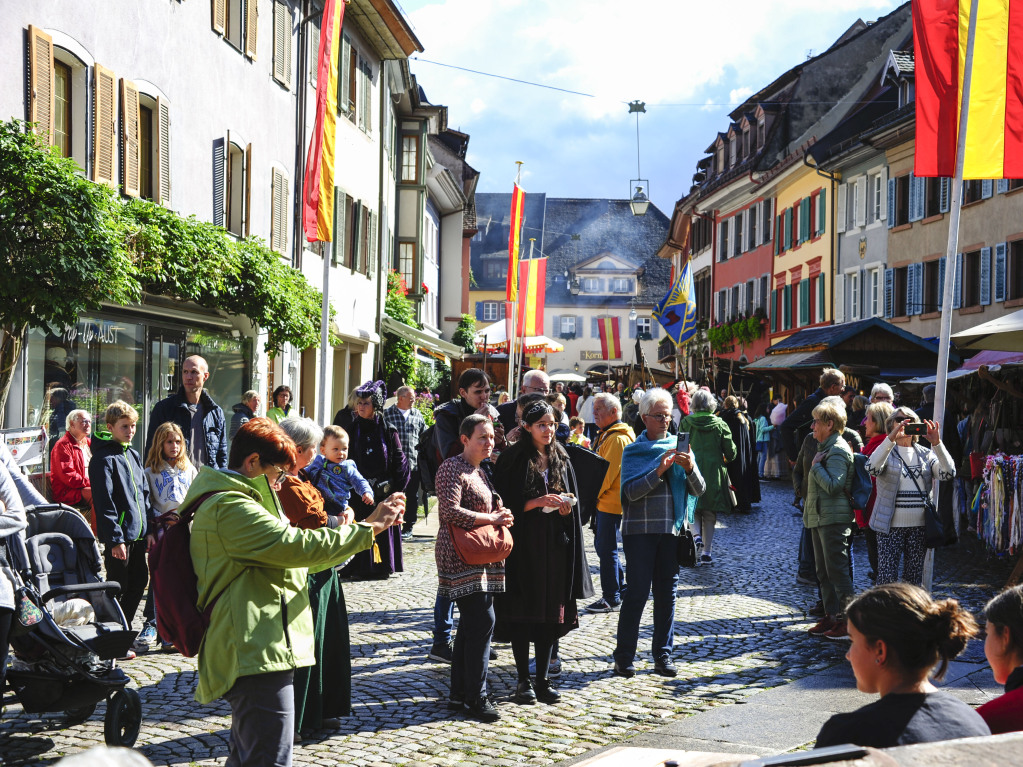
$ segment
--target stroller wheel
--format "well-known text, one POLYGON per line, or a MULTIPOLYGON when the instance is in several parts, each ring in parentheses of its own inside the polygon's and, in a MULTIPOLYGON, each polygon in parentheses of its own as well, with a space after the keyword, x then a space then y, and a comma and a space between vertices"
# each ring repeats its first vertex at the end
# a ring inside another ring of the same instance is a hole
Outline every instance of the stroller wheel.
POLYGON ((130 748, 135 744, 141 727, 142 710, 140 697, 134 689, 125 688, 113 694, 108 701, 104 722, 104 738, 106 745, 130 748))
POLYGON ((77 708, 65 710, 64 714, 69 725, 79 724, 89 719, 94 714, 97 705, 94 702, 93 704, 77 708))

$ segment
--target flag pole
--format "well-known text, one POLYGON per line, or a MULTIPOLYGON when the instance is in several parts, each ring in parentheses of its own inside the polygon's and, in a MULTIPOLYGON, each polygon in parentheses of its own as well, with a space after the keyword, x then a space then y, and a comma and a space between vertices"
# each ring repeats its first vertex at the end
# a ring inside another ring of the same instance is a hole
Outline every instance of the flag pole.
POLYGON ((952 314, 959 230, 962 201, 965 150, 968 122, 968 109, 972 78, 972 66, 974 55, 976 24, 979 0, 971 0, 971 4, 958 130, 955 170, 955 175, 951 185, 950 215, 946 259, 946 264, 939 341, 938 362, 934 403, 934 418, 944 420, 952 314))
POLYGON ((330 298, 329 291, 331 258, 330 253, 332 242, 322 242, 323 262, 321 327, 319 377, 317 405, 317 422, 324 426, 328 424, 327 399, 327 385, 328 355, 330 347, 329 340, 330 298))
MULTIPOLYGON (((518 398, 515 386, 517 379, 515 371, 517 326, 518 322, 518 288, 515 292, 516 300, 511 302, 512 314, 510 326, 511 332, 508 336, 508 390, 511 400, 518 398)), ((518 265, 519 261, 516 251, 515 273, 507 276, 518 286, 518 265)), ((522 161, 516 161, 517 169, 516 178, 514 183, 516 188, 520 185, 522 161)), ((524 216, 524 209, 519 220, 524 216)), ((513 195, 513 208, 514 206, 514 193, 513 195)), ((512 220, 511 225, 516 224, 512 220)))

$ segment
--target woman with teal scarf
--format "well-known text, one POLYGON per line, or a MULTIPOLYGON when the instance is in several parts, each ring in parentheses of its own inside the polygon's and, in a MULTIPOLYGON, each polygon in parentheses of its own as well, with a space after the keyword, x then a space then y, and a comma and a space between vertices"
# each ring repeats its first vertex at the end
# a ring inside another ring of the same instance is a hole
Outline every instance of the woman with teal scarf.
POLYGON ((706 487, 691 451, 681 453, 676 450, 676 437, 667 433, 672 411, 671 397, 666 390, 655 388, 645 394, 639 405, 640 418, 646 428, 634 443, 626 446, 622 458, 621 485, 623 516, 621 528, 628 584, 619 616, 617 643, 614 652, 614 674, 628 678, 635 674, 634 658, 637 649, 640 620, 652 585, 654 600, 652 650, 655 674, 676 677, 677 670, 671 658, 673 648, 675 604, 678 579, 678 565, 676 557, 676 536, 683 526, 692 524, 696 499, 706 487))

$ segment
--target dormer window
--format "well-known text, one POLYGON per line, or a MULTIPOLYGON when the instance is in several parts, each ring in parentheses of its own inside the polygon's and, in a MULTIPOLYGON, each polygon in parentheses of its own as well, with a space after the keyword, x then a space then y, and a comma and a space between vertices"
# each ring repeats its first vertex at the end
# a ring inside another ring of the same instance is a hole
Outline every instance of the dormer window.
POLYGON ((899 82, 899 108, 906 106, 915 100, 915 92, 914 83, 908 79, 904 79, 899 82))
POLYGON ((734 139, 729 142, 729 167, 734 167, 736 163, 737 147, 738 141, 734 139))
POLYGON ((748 127, 743 130, 742 137, 743 155, 742 155, 744 159, 749 157, 750 153, 750 131, 748 127))
POLYGON ((611 293, 627 293, 631 292, 631 288, 632 280, 625 278, 615 278, 611 280, 611 293))
POLYGON ((758 150, 764 147, 766 143, 766 122, 764 117, 758 118, 757 129, 757 148, 758 150))
POLYGON ((580 281, 581 287, 581 291, 585 293, 596 293, 600 291, 600 279, 591 277, 589 278, 584 278, 580 281))
POLYGON ((719 173, 725 170, 724 157, 724 145, 722 143, 717 146, 715 161, 715 170, 719 173))

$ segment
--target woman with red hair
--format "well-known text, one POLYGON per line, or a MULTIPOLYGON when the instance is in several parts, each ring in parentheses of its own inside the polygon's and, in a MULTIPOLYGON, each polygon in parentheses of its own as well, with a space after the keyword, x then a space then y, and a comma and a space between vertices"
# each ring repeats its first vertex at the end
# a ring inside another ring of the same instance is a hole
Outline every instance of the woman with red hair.
POLYGON ((203 704, 223 696, 232 709, 230 766, 290 764, 294 738, 294 671, 314 664, 313 629, 307 584, 308 572, 327 569, 372 546, 374 536, 400 523, 405 501, 402 493, 391 494, 362 522, 335 528, 301 529, 289 525, 275 491, 296 461, 296 443, 268 418, 254 418, 241 427, 232 442, 227 471, 202 467, 181 506, 181 513, 197 505, 191 531, 191 553, 198 583, 199 606, 213 606, 208 629, 198 655, 199 680, 195 696, 203 704))

